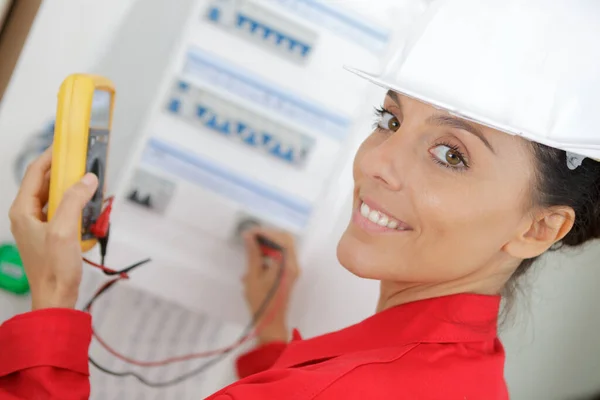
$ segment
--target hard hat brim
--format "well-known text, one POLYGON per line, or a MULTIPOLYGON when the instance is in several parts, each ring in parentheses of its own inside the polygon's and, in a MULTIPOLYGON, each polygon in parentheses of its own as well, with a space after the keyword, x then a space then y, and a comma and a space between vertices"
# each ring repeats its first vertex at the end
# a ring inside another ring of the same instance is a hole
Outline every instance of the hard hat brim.
POLYGON ((398 84, 391 83, 376 74, 369 73, 349 66, 344 66, 344 69, 385 89, 393 91, 414 99, 428 104, 438 109, 445 111, 454 116, 504 132, 513 135, 520 136, 528 140, 532 141, 573 153, 579 154, 598 161, 600 160, 600 145, 594 146, 590 146, 590 144, 578 144, 557 142, 550 139, 526 132, 522 131, 511 126, 501 124, 479 115, 463 110, 459 110, 450 105, 403 87, 398 84))

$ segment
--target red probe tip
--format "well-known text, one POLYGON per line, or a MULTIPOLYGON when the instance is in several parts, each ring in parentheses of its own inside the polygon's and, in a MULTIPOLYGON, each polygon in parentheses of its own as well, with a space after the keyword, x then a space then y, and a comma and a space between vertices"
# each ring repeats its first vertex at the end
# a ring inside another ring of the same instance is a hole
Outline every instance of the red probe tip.
POLYGON ((108 233, 110 219, 110 215, 112 208, 113 199, 112 197, 107 200, 107 205, 101 213, 97 220, 90 226, 90 231, 95 237, 100 239, 106 237, 108 233))

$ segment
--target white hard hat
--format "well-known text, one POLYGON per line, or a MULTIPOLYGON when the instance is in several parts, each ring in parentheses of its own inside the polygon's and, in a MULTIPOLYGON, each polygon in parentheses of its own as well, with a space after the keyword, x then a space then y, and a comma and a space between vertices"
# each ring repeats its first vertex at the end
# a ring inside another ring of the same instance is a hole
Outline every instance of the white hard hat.
POLYGON ((375 75, 354 69, 348 69, 383 87, 423 101, 460 117, 537 142, 596 160, 600 158, 600 0, 438 0, 427 9, 411 29, 403 47, 391 60, 381 75, 375 75))

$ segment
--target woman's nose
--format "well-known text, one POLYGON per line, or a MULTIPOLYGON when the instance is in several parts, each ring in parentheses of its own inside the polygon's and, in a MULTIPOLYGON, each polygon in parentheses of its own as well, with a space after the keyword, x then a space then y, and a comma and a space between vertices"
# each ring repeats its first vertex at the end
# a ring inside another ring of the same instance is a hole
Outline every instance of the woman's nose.
POLYGON ((401 189, 403 180, 402 176, 405 169, 402 164, 404 165, 406 149, 394 136, 388 138, 374 147, 367 150, 361 160, 360 167, 363 174, 369 178, 374 180, 383 185, 389 190, 396 191, 401 189))

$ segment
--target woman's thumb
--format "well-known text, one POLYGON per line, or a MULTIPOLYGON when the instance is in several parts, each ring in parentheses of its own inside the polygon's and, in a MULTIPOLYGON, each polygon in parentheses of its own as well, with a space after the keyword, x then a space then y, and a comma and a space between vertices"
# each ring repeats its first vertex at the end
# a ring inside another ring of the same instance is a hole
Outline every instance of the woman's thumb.
POLYGON ((67 222, 68 221, 78 221, 82 210, 90 200, 92 198, 98 187, 98 179, 93 173, 87 173, 80 181, 69 188, 65 193, 56 211, 54 218, 56 220, 67 222))
POLYGON ((249 231, 248 232, 244 232, 243 237, 246 251, 248 270, 249 273, 254 274, 260 273, 262 265, 262 254, 254 233, 249 231))

